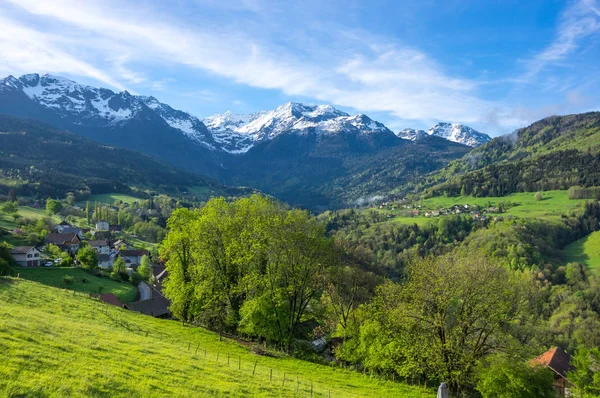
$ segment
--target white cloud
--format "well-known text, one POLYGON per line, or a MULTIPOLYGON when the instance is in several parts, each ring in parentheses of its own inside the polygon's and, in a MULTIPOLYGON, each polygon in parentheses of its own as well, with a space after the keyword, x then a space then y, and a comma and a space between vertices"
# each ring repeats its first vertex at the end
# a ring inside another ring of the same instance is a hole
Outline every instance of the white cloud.
POLYGON ((103 71, 57 47, 57 43, 61 41, 60 37, 42 33, 15 23, 11 20, 0 16, 0 43, 0 57, 2 61, 0 68, 4 73, 29 73, 37 71, 43 72, 66 73, 77 75, 87 76, 117 89, 123 89, 123 85, 103 71))
POLYGON ((556 36, 552 43, 532 58, 526 62, 528 70, 520 79, 526 82, 543 70, 548 67, 564 60, 570 55, 578 49, 580 41, 589 36, 600 32, 600 8, 595 0, 579 0, 573 2, 564 12, 561 18, 556 36))
MULTIPOLYGON (((384 112, 403 120, 425 121, 448 120, 482 125, 505 132, 530 120, 523 112, 510 110, 506 105, 481 98, 479 81, 453 76, 424 52, 384 38, 371 36, 365 32, 334 29, 329 32, 318 31, 319 40, 304 31, 287 31, 287 38, 278 37, 278 32, 264 32, 236 18, 235 24, 216 26, 214 21, 196 19, 192 25, 183 18, 168 14, 168 8, 161 10, 143 7, 141 3, 125 5, 107 0, 102 2, 65 0, 42 2, 35 0, 6 0, 27 14, 27 20, 17 24, 18 18, 12 19, 7 32, 3 23, 0 39, 4 38, 0 53, 6 68, 27 71, 45 70, 84 75, 121 89, 122 83, 146 85, 151 90, 163 90, 167 81, 150 78, 136 69, 141 66, 167 65, 197 69, 249 86, 280 91, 290 96, 309 98, 365 112, 384 112), (79 34, 65 36, 61 33, 66 26, 79 34), (51 26, 46 21, 55 21, 59 28, 51 26), (24 30, 26 34, 17 33, 18 28, 24 30)), ((556 41, 527 62, 527 77, 532 77, 551 63, 561 60, 577 48, 577 40, 598 30, 597 19, 591 17, 597 9, 593 1, 580 1, 570 8, 563 17, 556 41)), ((229 6, 259 13, 263 7, 262 2, 242 0, 229 6)), ((196 97, 206 102, 215 97, 196 89, 196 97)), ((200 0, 214 5, 214 0, 200 0)))

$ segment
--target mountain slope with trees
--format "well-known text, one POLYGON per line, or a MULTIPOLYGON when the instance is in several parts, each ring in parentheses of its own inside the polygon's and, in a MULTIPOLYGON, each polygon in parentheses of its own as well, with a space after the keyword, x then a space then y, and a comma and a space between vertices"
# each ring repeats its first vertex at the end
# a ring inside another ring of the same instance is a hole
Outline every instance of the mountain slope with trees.
POLYGON ((12 189, 22 196, 38 195, 64 198, 68 192, 72 192, 77 196, 82 196, 90 193, 127 192, 133 187, 177 194, 187 193, 193 187, 203 187, 207 198, 211 194, 223 194, 228 196, 247 193, 251 190, 231 188, 210 179, 178 170, 145 154, 99 144, 75 134, 55 128, 33 120, 26 120, 0 114, 0 193, 5 194, 12 189))
POLYGON ((404 186, 403 192, 420 192, 426 190, 427 195, 444 195, 504 196, 509 193, 555 189, 565 189, 578 185, 586 187, 600 185, 600 111, 581 114, 548 117, 516 131, 510 135, 496 138, 459 159, 450 163, 444 168, 427 176, 415 184, 404 186))

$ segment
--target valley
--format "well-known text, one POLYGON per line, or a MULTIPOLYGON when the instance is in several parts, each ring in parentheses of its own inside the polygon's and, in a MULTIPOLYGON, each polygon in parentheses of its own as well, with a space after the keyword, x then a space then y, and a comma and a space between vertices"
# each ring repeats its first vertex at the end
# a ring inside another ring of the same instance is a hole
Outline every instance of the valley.
MULTIPOLYGON (((463 124, 439 123, 427 131, 405 129, 398 134, 363 114, 354 116, 327 105, 316 106, 290 102, 272 110, 249 115, 223 114, 201 120, 152 98, 105 91, 51 76, 27 75, 0 91, 0 112, 18 90, 47 112, 40 122, 12 111, 0 118, 0 292, 7 306, 0 310, 0 332, 8 337, 0 348, 10 356, 0 371, 17 375, 0 382, 0 389, 12 395, 154 396, 173 395, 288 396, 433 396, 432 387, 446 381, 453 395, 491 397, 487 385, 503 381, 514 367, 516 380, 533 380, 535 391, 556 391, 548 367, 529 366, 535 357, 555 347, 578 363, 595 357, 600 338, 597 294, 600 217, 597 134, 600 118, 599 112, 548 118, 516 131, 512 137, 489 138, 463 124), (22 361, 37 357, 35 376, 22 361), (134 383, 123 375, 126 369, 144 382, 134 383), (170 136, 164 150, 149 147, 170 136), (137 133, 153 128, 155 136, 135 137, 137 133), (187 152, 177 157, 174 145, 184 145, 187 152), (60 108, 47 101, 61 95, 60 108), (25 345, 20 336, 26 336, 36 344, 25 345), (6 317, 10 311, 22 313, 20 317, 6 317), (61 359, 76 366, 60 366, 61 359)), ((580 390, 594 369, 582 366, 567 375, 580 390)))

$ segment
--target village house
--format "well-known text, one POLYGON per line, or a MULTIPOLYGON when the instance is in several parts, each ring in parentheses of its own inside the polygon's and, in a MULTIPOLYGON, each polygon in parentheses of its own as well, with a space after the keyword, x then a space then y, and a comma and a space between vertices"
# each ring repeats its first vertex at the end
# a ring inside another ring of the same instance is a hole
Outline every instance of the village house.
POLYGON ((71 233, 76 233, 80 240, 83 240, 84 236, 84 234, 83 230, 77 227, 64 227, 60 233, 66 234, 71 233))
POLYGON ((110 269, 113 267, 115 258, 114 255, 106 254, 99 254, 98 257, 98 266, 105 269, 110 269))
POLYGON ((95 229, 98 231, 109 231, 110 227, 109 223, 107 221, 101 220, 99 221, 97 221, 95 225, 95 229))
POLYGON ((124 260, 126 264, 135 270, 140 263, 141 263, 141 259, 144 255, 148 255, 148 251, 140 249, 128 249, 119 251, 119 256, 124 260))
POLYGON ((68 228, 73 227, 68 221, 64 220, 60 222, 62 223, 57 224, 54 228, 56 232, 61 233, 62 233, 64 228, 68 228))
POLYGON ((110 246, 107 240, 91 240, 88 242, 91 247, 95 249, 98 254, 103 254, 107 255, 110 254, 110 246))
POLYGON ((128 248, 128 244, 123 240, 119 239, 113 243, 113 249, 117 251, 121 250, 122 249, 124 250, 128 248))
POLYGON ((40 251, 32 246, 15 246, 10 252, 11 256, 13 257, 17 264, 23 267, 36 267, 40 265, 40 251))
POLYGON ((555 347, 535 358, 530 361, 530 365, 535 366, 542 366, 547 368, 554 373, 554 386, 560 397, 569 397, 570 393, 569 389, 572 383, 566 378, 569 371, 573 370, 573 368, 570 364, 570 356, 559 348, 555 347))
POLYGON ((109 231, 114 233, 118 233, 122 232, 122 226, 118 225, 111 225, 113 224, 109 225, 109 231))
POLYGON ((77 252, 81 243, 81 239, 79 237, 76 233, 51 233, 46 236, 44 243, 45 245, 52 244, 56 245, 62 250, 73 253, 77 252))

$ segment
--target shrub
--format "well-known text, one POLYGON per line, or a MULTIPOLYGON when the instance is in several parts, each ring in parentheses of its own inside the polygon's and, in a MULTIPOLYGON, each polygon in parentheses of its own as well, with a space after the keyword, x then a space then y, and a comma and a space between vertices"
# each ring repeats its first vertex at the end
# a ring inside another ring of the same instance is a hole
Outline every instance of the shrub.
POLYGON ((535 193, 534 197, 536 201, 540 201, 543 200, 543 196, 541 192, 536 192, 536 195, 535 193))
POLYGON ((74 278, 72 276, 66 275, 63 278, 63 283, 68 287, 72 285, 74 280, 74 278))
POLYGON ((9 264, 5 259, 0 257, 0 276, 7 276, 11 274, 11 268, 9 264))

